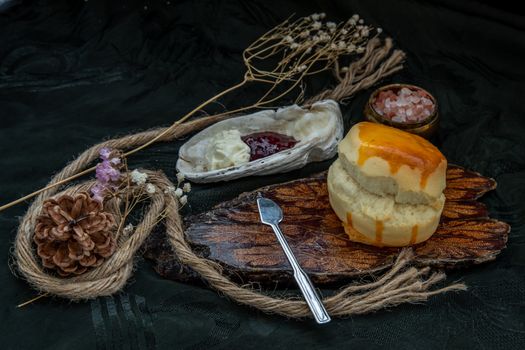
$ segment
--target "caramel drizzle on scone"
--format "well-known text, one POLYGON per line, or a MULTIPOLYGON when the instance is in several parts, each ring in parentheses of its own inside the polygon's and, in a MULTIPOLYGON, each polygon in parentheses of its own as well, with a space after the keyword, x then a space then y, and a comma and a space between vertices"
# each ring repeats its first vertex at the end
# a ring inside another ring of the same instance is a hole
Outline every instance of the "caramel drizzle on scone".
POLYGON ((409 244, 410 245, 416 244, 414 243, 416 242, 418 235, 418 225, 414 225, 412 228, 411 237, 409 244))
POLYGON ((383 221, 379 220, 376 220, 376 222, 375 243, 378 245, 382 245, 383 239, 383 232, 384 226, 383 221))
POLYGON ((439 150, 428 141, 419 136, 390 127, 379 124, 367 122, 361 122, 359 125, 359 132, 360 144, 357 164, 362 167, 367 159, 375 156, 383 159, 388 162, 392 174, 396 173, 402 165, 406 165, 413 169, 419 169, 421 172, 420 186, 423 190, 426 186, 428 178, 445 159, 439 150))

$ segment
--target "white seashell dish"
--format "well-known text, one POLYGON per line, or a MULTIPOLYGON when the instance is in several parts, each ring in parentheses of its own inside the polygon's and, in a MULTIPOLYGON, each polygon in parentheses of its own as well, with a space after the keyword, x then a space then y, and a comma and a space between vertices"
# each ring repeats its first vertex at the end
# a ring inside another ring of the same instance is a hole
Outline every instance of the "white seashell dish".
POLYGON ((179 150, 179 158, 177 162, 177 170, 184 175, 186 179, 198 183, 206 183, 231 180, 253 175, 265 175, 286 172, 303 167, 308 163, 326 160, 335 156, 337 152, 337 145, 342 138, 344 129, 342 116, 338 103, 332 100, 325 100, 315 103, 307 109, 294 105, 274 110, 266 110, 243 116, 233 118, 219 122, 199 132, 186 142, 179 150), (259 159, 249 160, 246 155, 250 148, 240 142, 220 139, 223 136, 237 135, 244 136, 262 132, 276 133, 291 137, 297 141, 291 148, 285 149, 259 159), (214 156, 223 159, 225 152, 231 152, 239 155, 242 164, 232 163, 223 163, 232 165, 217 169, 214 156), (223 146, 222 154, 217 150, 223 146), (248 151, 242 148, 246 147, 248 151))

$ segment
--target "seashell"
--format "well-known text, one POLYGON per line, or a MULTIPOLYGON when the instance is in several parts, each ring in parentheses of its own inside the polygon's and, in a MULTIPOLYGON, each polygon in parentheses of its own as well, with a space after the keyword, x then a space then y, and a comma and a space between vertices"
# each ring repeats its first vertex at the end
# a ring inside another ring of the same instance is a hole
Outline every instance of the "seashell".
POLYGON ((337 146, 343 135, 344 127, 341 113, 338 103, 332 100, 326 100, 315 103, 307 109, 294 105, 274 110, 266 110, 222 121, 215 124, 197 133, 180 148, 178 161, 176 166, 178 171, 184 175, 186 179, 199 183, 225 181, 253 175, 263 175, 287 172, 304 166, 308 163, 320 161, 334 157, 337 152, 337 146), (294 137, 298 142, 293 147, 260 159, 250 161, 240 164, 219 169, 213 169, 209 159, 209 152, 214 151, 210 147, 216 134, 236 130, 243 136, 258 132, 275 132, 294 137))

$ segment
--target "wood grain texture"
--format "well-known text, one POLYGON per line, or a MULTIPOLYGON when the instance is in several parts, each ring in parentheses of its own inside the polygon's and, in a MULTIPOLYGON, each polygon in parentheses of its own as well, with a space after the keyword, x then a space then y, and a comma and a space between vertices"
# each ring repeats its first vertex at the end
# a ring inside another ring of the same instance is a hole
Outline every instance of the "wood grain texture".
MULTIPOLYGON (((186 238, 200 254, 223 265, 227 273, 241 280, 266 284, 291 281, 291 269, 270 227, 260 223, 256 202, 258 193, 276 201, 283 208, 284 218, 281 227, 299 262, 315 283, 335 283, 350 277, 367 275, 390 267, 400 248, 379 248, 351 242, 346 235, 338 218, 330 207, 326 182, 326 172, 312 177, 265 187, 253 192, 243 194, 231 201, 222 203, 210 211, 186 219, 186 238)), ((505 246, 510 228, 506 223, 488 218, 488 212, 484 204, 475 200, 496 187, 495 181, 457 166, 450 165, 447 171, 447 187, 445 191, 446 200, 441 221, 435 234, 427 241, 414 246, 415 260, 418 264, 449 268, 493 260, 505 246)), ((146 256, 156 261, 156 270, 165 277, 186 281, 195 277, 180 265, 166 244, 162 242, 162 234, 157 234, 146 244, 146 256)))

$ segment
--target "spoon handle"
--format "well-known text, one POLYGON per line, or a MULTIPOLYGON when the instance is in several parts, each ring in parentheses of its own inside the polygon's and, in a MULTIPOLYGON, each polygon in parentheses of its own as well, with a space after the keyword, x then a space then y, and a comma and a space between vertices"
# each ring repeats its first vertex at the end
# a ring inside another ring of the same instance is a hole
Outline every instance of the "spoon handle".
POLYGON ((322 324, 330 322, 331 319, 322 302, 311 281, 308 276, 300 266, 286 240, 282 232, 277 224, 272 224, 271 227, 272 227, 283 250, 293 270, 295 279, 317 323, 322 324))

